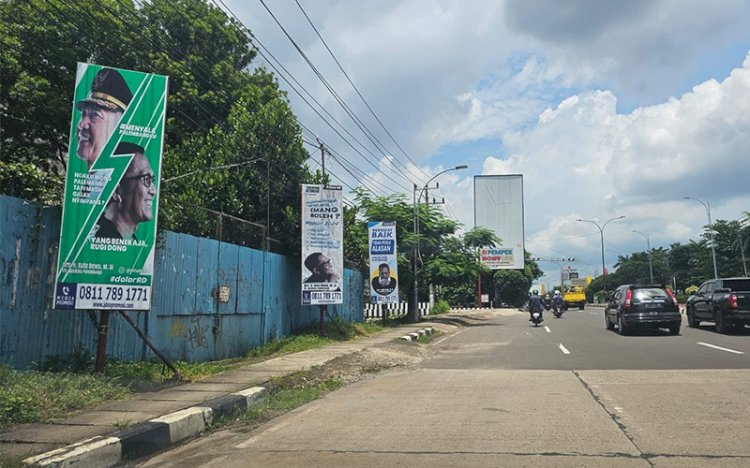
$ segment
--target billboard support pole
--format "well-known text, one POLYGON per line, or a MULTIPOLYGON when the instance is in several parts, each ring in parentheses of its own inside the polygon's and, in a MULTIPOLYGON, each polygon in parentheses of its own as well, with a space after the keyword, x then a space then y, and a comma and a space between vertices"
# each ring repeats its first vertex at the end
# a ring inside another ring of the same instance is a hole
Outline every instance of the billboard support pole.
POLYGON ((108 330, 109 314, 109 310, 99 310, 100 319, 99 320, 98 330, 97 351, 95 370, 98 373, 103 373, 106 361, 106 347, 108 330))
POLYGON ((482 303, 481 299, 482 295, 481 272, 481 251, 478 247, 477 252, 478 269, 477 288, 477 307, 481 309, 482 303))
POLYGON ((325 315, 327 312, 327 304, 323 304, 320 306, 319 327, 319 336, 323 336, 325 332, 325 326, 324 319, 325 315))

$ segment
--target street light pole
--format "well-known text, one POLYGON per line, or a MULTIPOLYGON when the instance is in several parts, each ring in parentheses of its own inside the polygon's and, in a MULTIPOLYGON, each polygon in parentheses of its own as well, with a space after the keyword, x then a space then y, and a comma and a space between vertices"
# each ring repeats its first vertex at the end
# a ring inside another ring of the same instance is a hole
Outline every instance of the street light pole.
POLYGON ((641 234, 645 238, 647 242, 648 254, 649 265, 650 279, 651 284, 653 284, 654 283, 652 263, 652 256, 650 243, 650 239, 649 235, 637 230, 633 230, 633 232, 641 234))
MULTIPOLYGON (((690 196, 685 196, 684 199, 694 200, 702 204, 706 210, 709 230, 712 229, 712 223, 710 211, 710 202, 705 203, 701 200, 690 196)), ((714 274, 716 279, 718 279, 718 272, 716 259, 715 244, 715 235, 716 234, 712 233, 711 246, 714 274)))
POLYGON ((465 169, 469 167, 466 165, 459 165, 445 170, 438 173, 428 180, 426 184, 421 189, 418 196, 416 196, 417 188, 416 183, 414 186, 413 211, 414 225, 414 232, 416 239, 416 243, 413 252, 413 262, 412 266, 413 272, 413 310, 409 310, 408 318, 410 322, 415 323, 419 321, 418 284, 418 270, 417 263, 419 256, 419 210, 418 205, 424 192, 428 189, 429 184, 440 175, 450 171, 465 169))
MULTIPOLYGON (((623 214, 622 216, 610 218, 601 226, 596 222, 592 220, 584 219, 577 219, 577 221, 582 222, 588 222, 594 224, 600 230, 601 248, 602 274, 606 277, 607 275, 605 263, 604 250, 604 237, 603 235, 604 229, 608 223, 614 220, 625 218, 623 214)), ((606 280, 603 283, 605 295, 606 297, 606 280)))

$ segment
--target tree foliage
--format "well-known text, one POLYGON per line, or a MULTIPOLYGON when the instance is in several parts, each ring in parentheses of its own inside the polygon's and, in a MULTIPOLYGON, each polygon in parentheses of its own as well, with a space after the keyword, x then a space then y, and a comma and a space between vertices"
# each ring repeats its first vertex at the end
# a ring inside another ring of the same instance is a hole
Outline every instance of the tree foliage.
POLYGON ((419 245, 416 261, 419 277, 418 281, 420 301, 428 298, 430 284, 436 287, 442 297, 453 304, 469 302, 475 298, 477 275, 480 270, 477 254, 477 246, 494 246, 499 240, 492 231, 484 228, 475 228, 461 235, 457 234, 459 223, 446 218, 440 209, 430 205, 412 205, 403 194, 376 196, 360 188, 356 193, 356 199, 359 207, 356 216, 346 217, 345 233, 345 251, 348 260, 356 262, 363 273, 368 274, 367 233, 367 222, 396 221, 400 293, 402 299, 407 299, 414 282, 413 270, 415 248, 419 245), (415 208, 419 215, 419 235, 414 232, 415 208))
MULTIPOLYGON (((719 277, 729 277, 744 276, 748 258, 744 264, 742 258, 748 254, 747 248, 750 241, 750 230, 747 222, 718 220, 702 233, 699 240, 690 240, 687 244, 677 243, 671 244, 668 249, 662 247, 651 249, 651 259, 655 283, 676 286, 680 291, 699 284, 714 277, 711 243, 715 242, 717 270, 719 277)), ((648 252, 635 252, 629 255, 619 256, 615 266, 615 271, 605 277, 600 276, 593 280, 587 289, 587 296, 591 299, 593 295, 604 290, 611 291, 621 284, 650 282, 648 252)))
POLYGON ((216 212, 222 212, 263 225, 270 221, 269 237, 285 241, 271 244, 285 254, 299 251, 299 232, 299 183, 315 181, 304 162, 308 155, 302 146, 301 130, 274 76, 262 68, 251 68, 256 55, 248 33, 234 20, 205 0, 153 0, 143 4, 122 0, 13 0, 0 2, 0 74, 2 81, 0 88, 0 140, 0 192, 48 204, 60 203, 70 132, 71 106, 77 61, 168 75, 169 87, 159 227, 259 246, 264 233, 260 227, 227 218, 220 224, 216 212))

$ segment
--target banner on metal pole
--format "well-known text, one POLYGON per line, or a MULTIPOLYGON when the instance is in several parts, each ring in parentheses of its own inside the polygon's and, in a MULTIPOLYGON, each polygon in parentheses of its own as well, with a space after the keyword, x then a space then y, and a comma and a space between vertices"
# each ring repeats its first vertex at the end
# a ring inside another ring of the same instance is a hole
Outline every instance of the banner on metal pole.
POLYGON ((370 271, 370 295, 372 304, 399 303, 398 286, 398 275, 396 235, 396 222, 368 222, 368 228, 370 271))
POLYGON ((159 193, 167 94, 167 76, 79 63, 77 69, 57 270, 54 303, 55 309, 150 310, 159 193))
POLYGON ((302 187, 302 258, 301 297, 302 305, 331 304, 343 304, 343 299, 343 227, 342 188, 338 186, 307 185, 303 183, 302 187))

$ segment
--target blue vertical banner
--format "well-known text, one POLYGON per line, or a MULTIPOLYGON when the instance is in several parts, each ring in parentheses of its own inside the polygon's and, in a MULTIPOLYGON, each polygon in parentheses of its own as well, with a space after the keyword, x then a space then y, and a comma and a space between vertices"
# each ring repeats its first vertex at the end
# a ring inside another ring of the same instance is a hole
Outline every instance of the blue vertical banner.
POLYGON ((396 222, 390 221, 388 222, 368 222, 368 228, 370 271, 370 293, 371 303, 376 304, 399 303, 398 288, 398 274, 396 232, 396 222))
POLYGON ((303 305, 330 304, 343 304, 343 227, 342 192, 341 186, 331 186, 325 187, 321 185, 302 184, 302 257, 301 300, 303 305))

